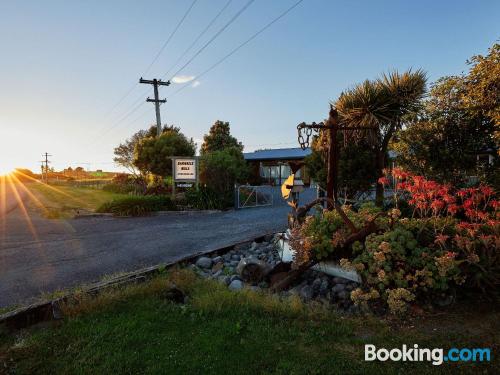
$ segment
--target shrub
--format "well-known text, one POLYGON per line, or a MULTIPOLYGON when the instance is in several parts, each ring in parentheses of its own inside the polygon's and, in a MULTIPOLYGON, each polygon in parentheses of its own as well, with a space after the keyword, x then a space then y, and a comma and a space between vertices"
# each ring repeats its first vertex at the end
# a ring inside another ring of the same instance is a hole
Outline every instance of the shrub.
MULTIPOLYGON (((377 231, 351 245, 351 256, 340 260, 341 267, 357 270, 365 285, 350 296, 354 302, 363 306, 382 301, 394 313, 405 312, 408 303, 469 288, 481 291, 494 298, 500 284, 500 251, 500 206, 493 189, 487 186, 464 189, 458 189, 395 170, 392 175, 396 180, 397 198, 404 196, 411 208, 411 218, 401 218, 401 211, 396 207, 376 218, 377 231)), ((352 233, 336 211, 328 211, 320 215, 307 218, 302 226, 293 230, 291 244, 297 252, 294 261, 299 264, 327 258, 341 258, 335 252, 342 249, 345 254, 344 241, 352 233)), ((376 215, 382 214, 372 205, 364 205, 357 212, 348 207, 342 209, 358 229, 376 215)), ((384 183, 389 180, 385 178, 380 181, 384 183)))
POLYGON ((202 210, 223 209, 227 207, 226 203, 224 201, 216 192, 209 188, 205 186, 201 186, 198 188, 192 188, 186 191, 185 196, 185 200, 188 205, 194 208, 202 210))
POLYGON ((119 194, 126 194, 137 193, 137 187, 131 184, 124 184, 110 183, 103 186, 102 189, 103 190, 107 192, 119 194))
POLYGON ((229 148, 223 150, 211 152, 202 156, 200 168, 200 176, 201 182, 207 186, 212 191, 217 194, 218 198, 222 203, 222 208, 231 207, 234 203, 234 191, 235 183, 243 181, 247 175, 247 166, 240 149, 236 148, 229 148))
POLYGON ((147 215, 153 212, 164 210, 176 210, 176 207, 169 197, 163 196, 131 196, 124 198, 116 199, 112 201, 105 203, 98 208, 96 212, 105 213, 111 213, 116 216, 142 216, 147 215))

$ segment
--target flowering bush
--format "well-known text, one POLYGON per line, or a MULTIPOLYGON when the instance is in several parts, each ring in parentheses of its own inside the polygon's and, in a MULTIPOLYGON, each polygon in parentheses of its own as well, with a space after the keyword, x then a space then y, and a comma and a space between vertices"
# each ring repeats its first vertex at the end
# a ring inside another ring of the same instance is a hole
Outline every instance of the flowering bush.
POLYGON ((500 237, 500 203, 493 188, 483 185, 471 188, 457 189, 426 179, 421 176, 415 176, 398 169, 394 169, 378 183, 389 183, 392 176, 396 199, 396 205, 401 197, 406 197, 413 210, 413 217, 420 218, 414 222, 420 233, 428 232, 432 226, 432 236, 433 242, 430 246, 435 246, 451 254, 455 254, 455 258, 460 261, 462 273, 466 276, 467 284, 481 289, 486 292, 496 289, 499 284, 500 267, 499 263, 500 237))
MULTIPOLYGON (((500 206, 492 187, 482 186, 476 188, 458 189, 406 173, 395 168, 392 173, 381 179, 379 183, 393 183, 397 207, 376 218, 377 231, 350 245, 352 256, 339 260, 342 267, 356 270, 361 276, 364 283, 363 287, 351 293, 351 299, 357 304, 363 306, 382 302, 394 313, 401 313, 406 310, 409 303, 445 293, 450 293, 459 286, 478 288, 493 296, 499 286, 500 206), (411 217, 402 217, 401 211, 397 208, 402 199, 406 200, 411 208, 411 217)), ((302 227, 293 230, 291 245, 297 252, 295 260, 298 264, 335 257, 345 246, 345 239, 353 233, 337 211, 327 211, 320 215, 308 217, 302 227)), ((343 207, 344 213, 358 228, 381 213, 374 205, 364 205, 356 212, 350 206, 343 207)))

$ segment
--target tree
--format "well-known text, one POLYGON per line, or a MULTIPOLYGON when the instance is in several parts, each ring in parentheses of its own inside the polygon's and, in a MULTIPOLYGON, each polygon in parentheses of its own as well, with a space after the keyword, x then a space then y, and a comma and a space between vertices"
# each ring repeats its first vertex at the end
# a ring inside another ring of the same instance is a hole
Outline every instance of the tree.
POLYGON ((134 163, 134 151, 136 146, 140 141, 146 137, 148 132, 145 130, 140 130, 134 134, 114 149, 114 154, 115 156, 113 160, 116 164, 125 168, 132 174, 135 176, 137 176, 139 172, 134 163))
POLYGON ((243 152, 243 147, 242 143, 237 141, 237 139, 230 134, 230 127, 229 122, 225 122, 218 120, 211 126, 208 134, 204 135, 204 141, 201 147, 200 151, 201 155, 216 151, 219 151, 230 148, 236 148, 243 152))
POLYGON ((234 184, 237 182, 243 182, 247 177, 248 168, 241 151, 240 147, 231 147, 221 150, 217 150, 203 155, 201 159, 201 166, 200 181, 216 193, 224 203, 226 207, 232 205, 234 201, 234 184))
POLYGON ((192 139, 188 139, 178 128, 170 127, 166 127, 159 137, 153 136, 146 137, 140 140, 136 145, 134 151, 134 156, 133 165, 143 173, 151 173, 160 176, 167 176, 172 174, 172 156, 194 156, 195 152, 196 146, 192 139))
POLYGON ((468 74, 464 77, 466 90, 463 96, 463 101, 467 109, 471 112, 489 119, 494 128, 494 136, 499 154, 500 152, 500 44, 496 43, 489 49, 487 56, 477 55, 472 57, 468 62, 471 67, 468 74))
MULTIPOLYGON (((362 140, 356 143, 351 143, 343 142, 343 136, 341 132, 338 141, 340 146, 339 159, 339 166, 338 185, 340 192, 339 196, 345 195, 349 198, 354 197, 356 193, 368 190, 373 183, 377 181, 374 154, 370 146, 366 141, 362 140)), ((308 174, 324 189, 326 189, 327 171, 325 160, 325 156, 327 141, 327 132, 322 131, 319 136, 314 137, 311 147, 313 152, 305 158, 305 164, 308 174)))
MULTIPOLYGON (((136 145, 143 139, 148 137, 153 139, 157 134, 157 130, 156 126, 152 126, 147 130, 140 130, 134 134, 114 149, 115 156, 113 160, 118 165, 123 167, 137 178, 140 172, 134 164, 134 154, 136 145)), ((162 133, 169 131, 169 130, 180 131, 180 128, 173 126, 174 125, 169 126, 165 125, 162 129, 162 133)))
MULTIPOLYGON (((410 70, 400 74, 396 71, 383 76, 375 81, 368 80, 341 94, 335 105, 340 115, 342 126, 352 126, 371 127, 374 131, 352 131, 351 136, 364 140, 372 146, 375 156, 377 177, 383 177, 383 171, 387 164, 388 147, 391 139, 397 130, 401 129, 411 115, 417 112, 421 106, 421 101, 426 91, 426 75, 421 69, 414 72, 410 70)), ((376 184, 376 202, 378 206, 383 205, 384 189, 382 184, 376 184)))
POLYGON ((498 177, 498 156, 494 160, 493 165, 486 165, 478 170, 477 154, 485 150, 495 150, 500 144, 500 44, 494 44, 486 57, 480 55, 472 57, 469 63, 471 67, 467 74, 440 78, 432 86, 429 98, 425 103, 424 110, 417 120, 410 123, 398 136, 392 147, 399 154, 398 163, 410 171, 443 182, 462 183, 468 175, 479 175, 491 183, 498 177))

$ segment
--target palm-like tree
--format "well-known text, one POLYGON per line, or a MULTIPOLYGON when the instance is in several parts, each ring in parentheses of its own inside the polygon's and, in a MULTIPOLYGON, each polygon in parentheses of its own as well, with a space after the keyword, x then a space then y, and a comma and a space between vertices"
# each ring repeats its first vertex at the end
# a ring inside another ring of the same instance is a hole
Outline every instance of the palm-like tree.
MULTIPOLYGON (((367 80, 342 94, 334 105, 339 113, 342 126, 363 127, 372 127, 374 130, 357 130, 347 133, 356 138, 367 137, 374 149, 376 156, 377 173, 380 178, 383 174, 383 170, 387 164, 387 150, 391 139, 395 132, 403 126, 408 115, 417 112, 426 91, 426 74, 421 70, 413 71, 409 70, 401 74, 396 71, 386 74, 374 81, 367 80)), ((376 203, 382 206, 384 193, 382 184, 377 184, 376 193, 376 203)))

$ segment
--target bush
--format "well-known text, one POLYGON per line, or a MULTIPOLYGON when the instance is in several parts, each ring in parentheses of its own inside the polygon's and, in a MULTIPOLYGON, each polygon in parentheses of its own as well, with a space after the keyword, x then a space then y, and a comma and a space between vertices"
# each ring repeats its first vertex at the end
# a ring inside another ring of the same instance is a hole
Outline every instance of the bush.
POLYGON ((201 186, 198 188, 192 188, 186 191, 185 198, 186 204, 194 208, 202 210, 223 209, 227 207, 227 206, 223 199, 221 199, 219 195, 211 189, 205 186, 201 186))
MULTIPOLYGON (((217 199, 220 203, 220 209, 234 206, 234 191, 235 183, 243 181, 246 177, 248 168, 242 154, 241 150, 237 148, 230 148, 220 151, 215 151, 202 156, 200 170, 200 176, 201 182, 207 186, 209 190, 217 195, 217 199)), ((202 194, 212 194, 207 191, 202 194)))
POLYGON ((169 197, 163 196, 129 196, 131 197, 121 198, 105 203, 98 208, 96 212, 105 213, 111 213, 116 216, 142 216, 147 215, 153 212, 164 210, 176 210, 176 206, 169 197))
POLYGON ((329 211, 317 216, 307 218, 302 226, 293 230, 291 244, 297 252, 294 261, 300 265, 311 260, 322 260, 326 258, 339 259, 338 251, 352 250, 351 255, 340 260, 341 266, 358 272, 363 280, 363 287, 351 293, 351 297, 356 304, 374 306, 381 302, 394 313, 404 312, 411 301, 419 302, 463 290, 483 291, 488 297, 496 298, 500 284, 500 220, 500 205, 494 190, 487 186, 464 189, 457 189, 395 170, 392 174, 397 181, 395 189, 406 198, 412 210, 412 218, 401 218, 401 211, 396 208, 382 214, 372 205, 364 205, 357 212, 348 207, 343 208, 344 212, 358 229, 376 215, 383 215, 376 218, 377 231, 369 235, 363 240, 354 242, 350 248, 345 248, 344 242, 352 233, 337 211, 329 211))

